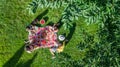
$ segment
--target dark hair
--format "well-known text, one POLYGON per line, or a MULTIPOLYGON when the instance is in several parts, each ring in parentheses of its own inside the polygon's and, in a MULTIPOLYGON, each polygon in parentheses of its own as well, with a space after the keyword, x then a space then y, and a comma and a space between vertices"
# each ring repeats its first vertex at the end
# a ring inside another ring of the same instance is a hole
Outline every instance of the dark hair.
POLYGON ((26 50, 31 50, 30 46, 26 46, 26 50))
POLYGON ((31 24, 32 26, 36 26, 36 25, 33 21, 31 24))
POLYGON ((27 27, 26 25, 26 29, 28 29, 32 30, 32 25, 28 25, 27 27))
POLYGON ((59 28, 60 24, 61 23, 55 23, 53 26, 57 28, 59 28))
POLYGON ((55 30, 59 29, 55 26, 54 29, 55 30))
POLYGON ((31 25, 36 26, 38 20, 36 18, 35 20, 31 22, 31 25))

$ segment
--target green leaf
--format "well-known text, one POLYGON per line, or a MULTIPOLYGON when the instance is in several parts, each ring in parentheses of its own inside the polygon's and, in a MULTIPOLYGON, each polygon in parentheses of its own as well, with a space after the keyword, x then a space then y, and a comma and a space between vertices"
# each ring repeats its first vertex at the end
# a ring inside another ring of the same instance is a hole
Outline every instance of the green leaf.
POLYGON ((67 28, 67 24, 65 23, 63 25, 65 31, 67 28))

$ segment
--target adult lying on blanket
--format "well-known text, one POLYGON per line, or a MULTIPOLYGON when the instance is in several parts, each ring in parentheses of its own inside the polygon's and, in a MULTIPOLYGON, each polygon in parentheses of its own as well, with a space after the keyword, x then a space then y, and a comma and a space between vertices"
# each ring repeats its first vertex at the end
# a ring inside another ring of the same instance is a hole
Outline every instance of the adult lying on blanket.
MULTIPOLYGON (((58 33, 57 24, 56 24, 52 26, 38 27, 34 25, 27 26, 26 29, 29 33, 28 38, 28 42, 29 46, 28 44, 25 49, 26 49, 26 51, 30 53, 32 51, 33 51, 38 48, 50 48, 50 53, 51 51, 52 55, 54 55, 52 49, 54 47, 60 47, 61 46, 61 42, 60 44, 57 38, 57 33, 56 35, 57 31, 58 33)), ((58 52, 60 52, 59 50, 58 52)))

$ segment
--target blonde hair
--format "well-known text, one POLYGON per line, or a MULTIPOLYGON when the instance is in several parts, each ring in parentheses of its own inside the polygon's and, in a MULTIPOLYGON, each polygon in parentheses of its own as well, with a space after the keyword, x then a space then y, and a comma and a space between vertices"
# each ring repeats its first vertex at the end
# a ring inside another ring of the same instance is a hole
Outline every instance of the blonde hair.
POLYGON ((65 42, 63 42, 63 44, 57 48, 57 51, 58 53, 63 52, 65 46, 65 42))

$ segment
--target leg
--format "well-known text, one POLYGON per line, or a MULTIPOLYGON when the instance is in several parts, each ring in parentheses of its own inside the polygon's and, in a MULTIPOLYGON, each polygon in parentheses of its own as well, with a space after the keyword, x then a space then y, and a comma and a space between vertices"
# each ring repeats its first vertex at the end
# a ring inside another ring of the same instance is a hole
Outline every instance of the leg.
POLYGON ((51 54, 52 54, 52 59, 56 58, 55 57, 55 55, 52 49, 51 48, 49 49, 51 54))
POLYGON ((53 57, 55 55, 51 48, 50 49, 49 48, 50 52, 52 55, 53 57))

